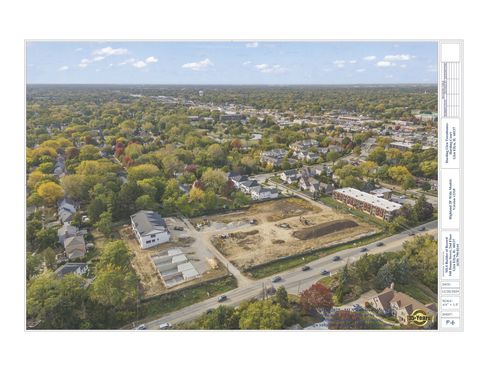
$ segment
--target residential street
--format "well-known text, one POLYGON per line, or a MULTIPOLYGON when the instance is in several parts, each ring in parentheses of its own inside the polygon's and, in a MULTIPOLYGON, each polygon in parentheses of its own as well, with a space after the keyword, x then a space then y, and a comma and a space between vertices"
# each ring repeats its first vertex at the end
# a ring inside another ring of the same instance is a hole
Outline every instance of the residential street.
MULTIPOLYGON (((360 252, 360 247, 346 250, 319 259, 308 264, 311 269, 307 271, 303 271, 298 267, 280 274, 282 280, 273 286, 284 286, 289 293, 297 294, 306 289, 320 279, 325 277, 320 273, 324 270, 334 273, 343 267, 346 263, 350 263, 356 260, 366 252, 360 252), (332 262, 332 255, 336 255, 340 256, 341 260, 336 262, 332 262)), ((148 329, 157 329, 160 324, 168 322, 172 324, 193 320, 208 309, 214 308, 220 305, 215 297, 189 306, 145 324, 148 329)), ((246 300, 256 297, 261 297, 264 285, 268 287, 272 285, 271 280, 271 276, 261 280, 245 282, 237 288, 226 293, 227 299, 222 304, 235 306, 246 300)), ((368 253, 380 253, 400 250, 403 242, 413 237, 409 236, 409 232, 403 232, 381 240, 383 246, 377 246, 379 241, 364 246, 368 248, 368 253)), ((425 231, 417 233, 419 235, 427 233, 437 235, 437 221, 433 221, 422 225, 425 227, 425 231)))

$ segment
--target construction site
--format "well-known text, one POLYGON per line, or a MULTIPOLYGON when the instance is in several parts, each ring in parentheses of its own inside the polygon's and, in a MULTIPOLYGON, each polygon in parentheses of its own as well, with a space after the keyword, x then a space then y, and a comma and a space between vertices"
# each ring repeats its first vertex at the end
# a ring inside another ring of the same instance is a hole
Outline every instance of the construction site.
POLYGON ((285 199, 274 200, 256 204, 245 211, 194 219, 191 221, 197 230, 209 235, 211 242, 219 252, 238 268, 242 270, 283 257, 289 256, 311 250, 346 242, 378 232, 378 228, 347 214, 342 214, 326 206, 298 198, 289 198, 285 199))
POLYGON ((140 279, 145 298, 165 293, 170 291, 184 288, 196 283, 206 281, 224 276, 228 274, 226 267, 217 260, 209 250, 206 245, 197 239, 181 219, 175 218, 165 218, 171 237, 170 241, 147 249, 141 249, 130 225, 126 225, 117 230, 120 236, 133 254, 132 265, 140 279))

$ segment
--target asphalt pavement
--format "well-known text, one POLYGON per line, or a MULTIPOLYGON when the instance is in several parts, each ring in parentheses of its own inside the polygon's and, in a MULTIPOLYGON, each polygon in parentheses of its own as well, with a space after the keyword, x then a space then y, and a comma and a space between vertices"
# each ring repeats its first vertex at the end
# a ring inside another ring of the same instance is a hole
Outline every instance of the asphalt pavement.
MULTIPOLYGON (((205 312, 209 309, 213 309, 223 304, 225 305, 236 306, 242 302, 257 297, 262 297, 264 287, 273 286, 277 287, 284 286, 291 294, 297 294, 306 289, 319 280, 328 276, 321 273, 325 270, 328 271, 329 275, 337 272, 347 263, 351 263, 359 259, 364 253, 375 254, 390 251, 397 251, 401 249, 403 242, 414 237, 410 235, 411 230, 409 230, 366 245, 360 246, 329 255, 308 263, 310 270, 304 271, 299 267, 256 281, 251 281, 247 284, 225 293, 227 300, 218 304, 216 296, 198 303, 186 307, 145 324, 148 329, 158 329, 160 324, 167 323, 174 324, 193 320, 205 312), (272 284, 271 279, 277 275, 281 277, 281 281, 272 284), (341 260, 333 261, 333 256, 339 256, 341 260), (367 248, 367 252, 361 252, 362 248, 367 248)), ((437 221, 433 221, 415 228, 417 236, 426 233, 437 235, 437 221), (419 231, 421 227, 425 227, 425 231, 419 231)))

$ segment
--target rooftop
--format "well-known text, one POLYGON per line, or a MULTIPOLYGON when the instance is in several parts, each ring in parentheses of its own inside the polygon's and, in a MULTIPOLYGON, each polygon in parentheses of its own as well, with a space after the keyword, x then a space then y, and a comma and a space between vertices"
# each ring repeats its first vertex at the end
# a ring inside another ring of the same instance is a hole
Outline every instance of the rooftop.
POLYGON ((353 188, 347 187, 348 188, 343 188, 335 190, 335 192, 351 197, 357 200, 365 202, 373 206, 389 211, 394 211, 400 209, 402 205, 375 196, 368 193, 363 192, 353 188))
POLYGON ((150 232, 154 230, 158 230, 162 231, 167 229, 167 226, 164 220, 157 212, 151 211, 142 210, 131 216, 131 219, 134 224, 136 229, 140 235, 148 234, 150 232))

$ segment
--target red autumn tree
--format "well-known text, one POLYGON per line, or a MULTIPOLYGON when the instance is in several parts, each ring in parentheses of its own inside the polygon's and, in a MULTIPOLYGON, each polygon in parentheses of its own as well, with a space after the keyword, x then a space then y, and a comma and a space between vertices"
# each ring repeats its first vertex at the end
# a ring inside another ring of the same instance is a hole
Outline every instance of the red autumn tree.
POLYGON ((371 328, 365 320, 363 313, 353 312, 349 310, 339 310, 332 315, 329 321, 328 326, 329 329, 366 329, 371 328))
POLYGON ((307 311, 314 311, 325 316, 331 309, 333 306, 333 296, 330 290, 326 287, 320 283, 315 283, 308 289, 302 292, 300 298, 300 303, 303 309, 307 311))
POLYGON ((240 149, 242 145, 241 141, 237 138, 236 138, 231 141, 230 146, 233 149, 240 149))
POLYGON ((128 167, 132 165, 133 165, 134 161, 127 155, 125 155, 123 159, 123 162, 124 166, 128 167))

